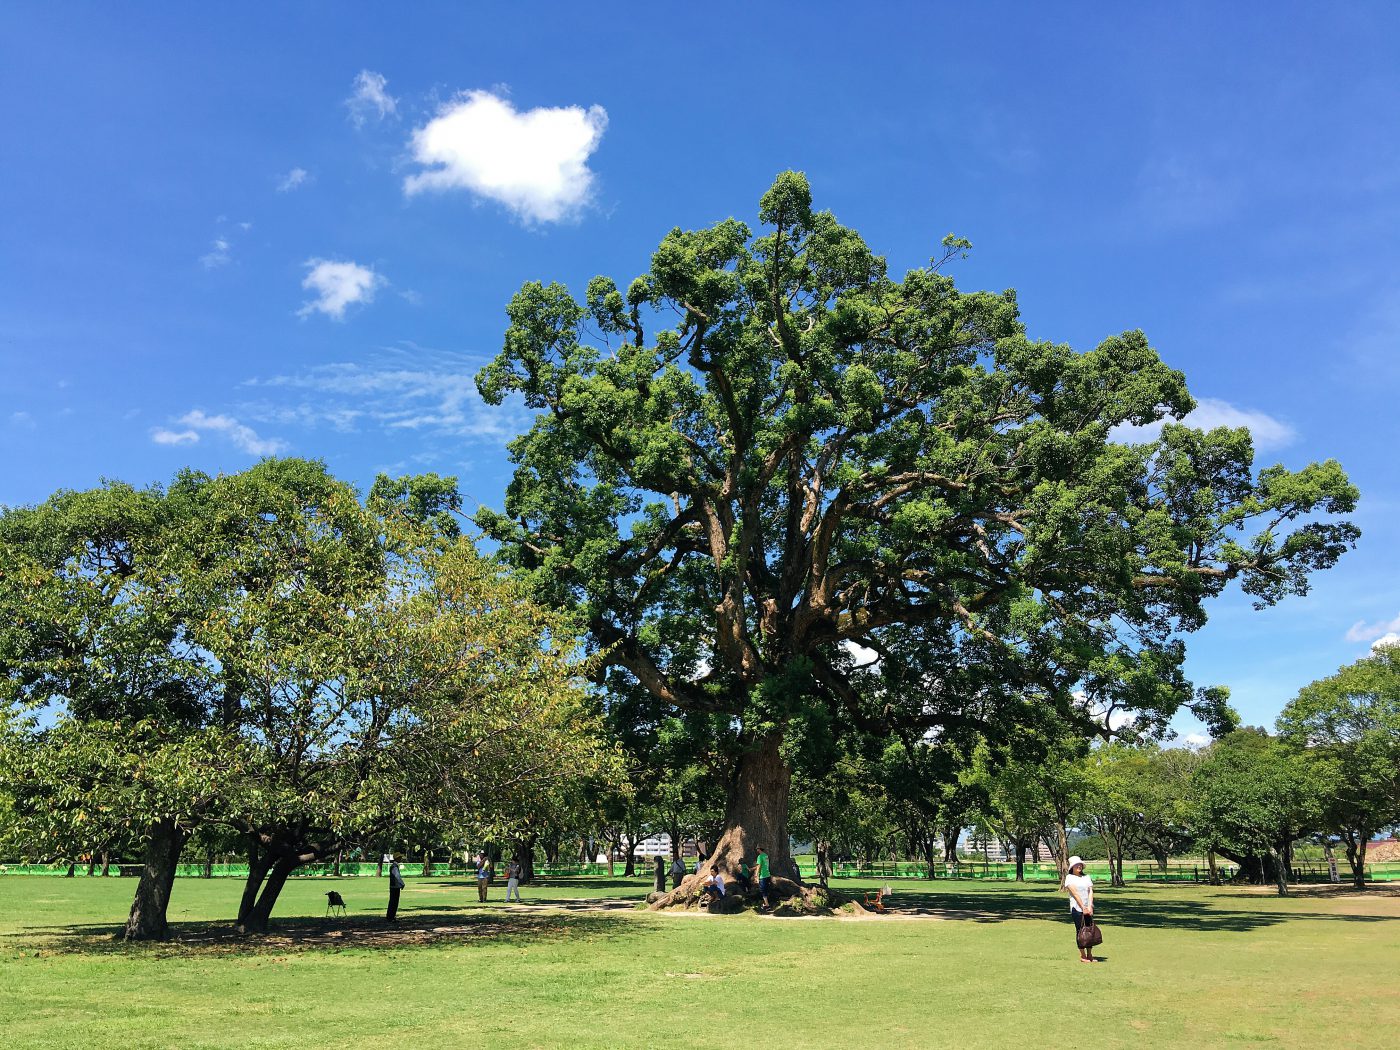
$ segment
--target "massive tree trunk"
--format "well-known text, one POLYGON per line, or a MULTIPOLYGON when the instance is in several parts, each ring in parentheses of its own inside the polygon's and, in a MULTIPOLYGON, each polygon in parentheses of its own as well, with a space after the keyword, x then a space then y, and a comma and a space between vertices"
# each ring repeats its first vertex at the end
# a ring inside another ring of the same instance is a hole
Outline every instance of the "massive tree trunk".
POLYGON ((167 911, 176 870, 183 847, 188 836, 171 818, 164 818, 150 825, 142 870, 124 932, 126 940, 163 940, 169 935, 167 911))
POLYGON ((688 904, 698 898, 711 865, 716 865, 729 881, 738 873, 740 859, 746 859, 752 864, 761 846, 766 848, 774 881, 773 897, 785 898, 805 892, 797 866, 791 855, 788 828, 790 772, 780 753, 781 735, 776 733, 750 742, 738 761, 727 804, 723 829, 700 871, 687 876, 679 888, 654 904, 652 908, 664 908, 674 904, 688 904))

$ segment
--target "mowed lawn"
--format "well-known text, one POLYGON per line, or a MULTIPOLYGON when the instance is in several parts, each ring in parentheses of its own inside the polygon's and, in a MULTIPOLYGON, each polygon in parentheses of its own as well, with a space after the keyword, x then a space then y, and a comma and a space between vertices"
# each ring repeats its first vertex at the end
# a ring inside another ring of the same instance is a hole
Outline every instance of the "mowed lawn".
POLYGON ((642 880, 562 879, 532 890, 521 909, 479 904, 466 881, 409 879, 398 926, 390 929, 374 914, 385 898, 383 879, 295 880, 282 895, 272 936, 248 943, 226 932, 241 887, 236 880, 178 880, 171 914, 183 941, 150 947, 120 945, 109 937, 129 902, 130 880, 0 876, 0 1028, 5 1046, 300 1047, 338 1044, 453 1047, 654 1047, 660 1045, 811 1047, 1151 1046, 1200 1048, 1243 1043, 1299 1047, 1337 1045, 1345 1031, 1393 1032, 1400 1023, 1400 894, 1311 894, 1281 899, 1247 890, 1194 887, 1098 888, 1105 963, 1077 963, 1065 900, 1050 885, 896 883, 891 916, 859 919, 789 919, 759 916, 656 916, 633 907, 649 887, 642 880), (348 920, 322 919, 325 889, 339 888, 351 906, 348 920))

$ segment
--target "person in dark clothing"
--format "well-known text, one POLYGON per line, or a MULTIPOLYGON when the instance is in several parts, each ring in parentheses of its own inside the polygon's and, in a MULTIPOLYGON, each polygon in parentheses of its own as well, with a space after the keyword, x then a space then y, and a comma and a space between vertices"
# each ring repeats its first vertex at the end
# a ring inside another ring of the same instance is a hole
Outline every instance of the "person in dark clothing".
POLYGON ((390 854, 389 881, 389 899, 386 917, 386 921, 395 922, 401 892, 405 885, 396 859, 390 854))

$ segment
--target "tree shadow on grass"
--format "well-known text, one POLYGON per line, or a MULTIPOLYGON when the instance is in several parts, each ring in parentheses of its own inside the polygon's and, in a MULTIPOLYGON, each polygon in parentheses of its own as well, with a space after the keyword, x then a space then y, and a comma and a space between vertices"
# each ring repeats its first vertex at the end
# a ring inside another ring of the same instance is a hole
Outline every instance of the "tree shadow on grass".
POLYGON ((184 921, 173 925, 169 941, 128 944, 118 939, 120 925, 94 924, 30 928, 2 939, 14 946, 37 949, 43 954, 67 955, 242 956, 322 951, 411 949, 449 944, 473 945, 486 943, 521 946, 554 940, 611 939, 641 929, 620 916, 595 912, 587 914, 479 912, 475 914, 424 910, 402 912, 393 924, 380 917, 319 918, 301 917, 274 919, 270 932, 259 935, 242 935, 230 922, 184 921))
MULTIPOLYGON (((1355 922, 1388 922, 1400 920, 1400 916, 1380 914, 1250 910, 1222 905, 1218 898, 1210 900, 1164 899, 1118 890, 1098 901, 1096 916, 1106 925, 1130 928, 1187 928, 1209 932, 1245 932, 1297 919, 1316 919, 1355 922)), ((905 891, 897 888, 884 902, 890 914, 987 923, 1031 919, 1069 922, 1067 899, 1056 893, 963 893, 956 891, 905 891)))

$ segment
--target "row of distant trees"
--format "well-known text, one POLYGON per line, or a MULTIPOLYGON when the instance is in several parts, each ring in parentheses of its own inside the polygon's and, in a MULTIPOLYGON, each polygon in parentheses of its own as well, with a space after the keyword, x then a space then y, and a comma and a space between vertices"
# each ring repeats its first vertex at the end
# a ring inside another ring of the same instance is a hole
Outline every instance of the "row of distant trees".
POLYGON ((250 865, 236 920, 245 931, 263 931, 286 879, 305 864, 332 860, 347 850, 448 842, 518 827, 534 797, 566 797, 583 783, 611 784, 621 769, 583 684, 584 666, 572 628, 561 616, 527 600, 498 566, 481 557, 457 529, 455 481, 431 476, 379 480, 365 499, 315 461, 269 460, 238 474, 216 477, 183 471, 169 487, 138 489, 114 482, 0 514, 0 684, 6 717, 0 747, 0 793, 8 810, 6 852, 38 858, 136 857, 143 866, 125 932, 130 939, 163 937, 176 866, 192 841, 199 852, 234 850, 250 865))
POLYGON ((976 733, 851 750, 825 777, 800 780, 795 802, 799 826, 824 847, 852 857, 922 856, 931 868, 956 859, 957 841, 963 830, 1005 843, 1014 854, 1018 880, 1028 855, 1047 843, 1063 873, 1071 841, 1086 834, 1101 838, 1115 884, 1122 884, 1124 858, 1151 856, 1165 869, 1170 857, 1189 851, 1203 853, 1213 867, 1217 855, 1236 864, 1243 879, 1274 882, 1286 894, 1294 843, 1306 839, 1344 850, 1355 886, 1365 886, 1366 845, 1377 833, 1400 823, 1400 648, 1390 646, 1308 686, 1286 705, 1273 735, 1261 728, 1233 728, 1199 750, 1161 746, 1157 741, 1132 738, 1130 729, 1115 739, 1095 742, 1053 721, 1003 747, 976 733))

